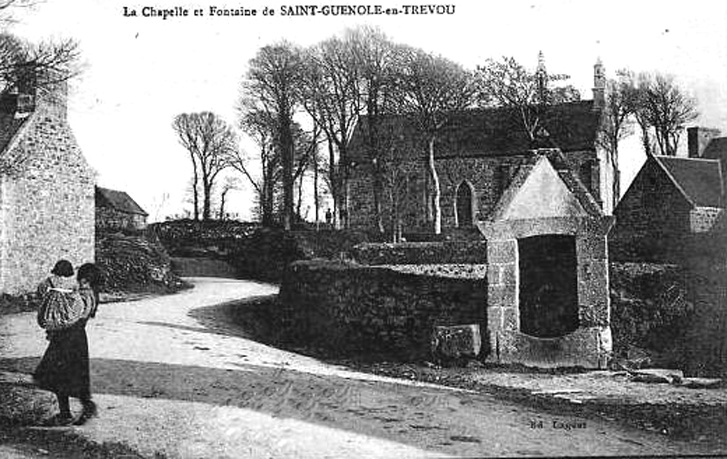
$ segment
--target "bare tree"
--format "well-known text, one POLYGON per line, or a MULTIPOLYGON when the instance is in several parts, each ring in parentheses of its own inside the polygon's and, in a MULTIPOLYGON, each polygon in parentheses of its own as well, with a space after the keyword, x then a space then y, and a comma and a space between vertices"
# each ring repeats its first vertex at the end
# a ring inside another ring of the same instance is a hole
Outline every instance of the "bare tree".
POLYGON ((340 210, 342 206, 342 181, 340 165, 340 159, 347 156, 347 144, 361 110, 361 103, 359 91, 359 76, 349 42, 335 37, 320 43, 306 52, 305 70, 302 88, 302 99, 304 107, 315 123, 323 132, 329 145, 329 172, 334 209, 334 227, 340 228, 340 210))
POLYGON ((312 168, 314 156, 320 144, 321 130, 317 125, 309 132, 304 130, 299 123, 293 123, 293 136, 295 148, 294 155, 294 165, 293 182, 297 184, 297 200, 295 208, 296 219, 299 221, 304 220, 301 212, 303 197, 303 186, 306 173, 312 168))
MULTIPOLYGON (((79 74, 81 70, 78 44, 75 40, 69 39, 54 41, 43 41, 39 43, 31 43, 8 32, 1 32, 0 37, 0 90, 14 90, 21 86, 27 90, 50 92, 56 89, 59 84, 65 82, 79 74)), ((18 9, 31 7, 38 3, 36 0, 0 0, 0 26, 15 22, 13 12, 18 9)))
MULTIPOLYGON (((260 208, 259 212, 263 225, 268 226, 275 222, 277 196, 283 177, 280 152, 277 147, 276 137, 278 133, 276 116, 258 105, 256 100, 243 98, 238 107, 240 118, 240 127, 258 146, 257 154, 253 155, 241 150, 230 150, 226 156, 226 162, 234 169, 241 173, 254 188, 260 208)), ((291 124, 291 132, 294 148, 292 181, 298 188, 296 210, 298 214, 302 204, 301 190, 306 171, 311 168, 320 137, 320 130, 316 127, 310 132, 305 131, 296 121, 291 124)))
POLYGON ((239 126, 257 145, 257 155, 253 155, 241 150, 230 151, 228 155, 228 164, 245 176, 254 189, 258 198, 259 212, 261 221, 264 226, 271 226, 274 221, 275 188, 282 175, 280 159, 277 149, 275 138, 278 132, 276 115, 266 110, 265 106, 255 99, 247 98, 242 98, 238 107, 238 112, 240 117, 239 126), (259 167, 259 174, 255 174, 256 165, 259 167))
POLYGON ((400 81, 401 94, 399 99, 403 112, 413 114, 421 132, 425 137, 427 166, 432 186, 432 201, 434 214, 433 229, 435 234, 441 234, 441 210, 440 201, 441 191, 435 163, 435 145, 441 130, 449 123, 453 113, 469 107, 473 101, 474 89, 472 74, 454 62, 439 56, 435 56, 418 49, 408 48, 403 51, 400 81))
POLYGON ((620 191, 619 143, 623 139, 633 134, 633 118, 636 96, 636 86, 634 73, 625 69, 617 71, 617 78, 607 80, 605 91, 605 102, 602 113, 601 124, 597 140, 599 144, 607 153, 613 166, 615 174, 613 182, 613 188, 614 208, 619 201, 620 191))
POLYGON ((341 165, 348 165, 348 142, 361 116, 366 116, 366 142, 371 160, 376 224, 380 232, 384 231, 381 215, 381 163, 377 157, 381 150, 377 144, 379 140, 377 132, 380 119, 393 88, 393 76, 396 62, 393 44, 378 30, 370 27, 358 27, 345 31, 342 37, 336 37, 323 41, 306 52, 306 70, 303 88, 303 102, 306 109, 318 126, 322 129, 328 143, 328 175, 327 180, 330 184, 334 207, 334 227, 340 228, 347 223, 340 220, 347 208, 346 184, 349 170, 341 165))
POLYGON ((213 187, 218 174, 228 166, 227 158, 229 151, 237 149, 237 137, 231 127, 223 120, 213 113, 209 112, 199 112, 201 113, 181 114, 175 117, 173 127, 181 144, 187 149, 194 168, 193 182, 195 213, 195 219, 199 219, 197 184, 201 185, 203 198, 202 219, 208 221, 211 217, 211 203, 213 187))
POLYGON ((548 74, 545 68, 542 52, 539 57, 539 65, 535 72, 531 72, 511 57, 503 56, 500 61, 487 59, 484 65, 478 67, 476 74, 479 104, 483 106, 496 107, 510 107, 517 116, 517 124, 523 128, 531 143, 535 143, 539 133, 543 129, 548 105, 580 100, 580 94, 573 86, 560 84, 570 78, 565 74, 548 74))
POLYGON ((282 171, 284 209, 283 214, 283 227, 290 231, 294 212, 293 168, 295 149, 292 130, 293 116, 298 105, 300 94, 300 83, 303 73, 303 63, 300 50, 289 42, 284 41, 274 45, 264 46, 250 62, 248 71, 243 86, 244 94, 248 97, 257 99, 267 112, 275 115, 277 131, 275 138, 276 145, 281 159, 282 171))
POLYGON ((320 155, 317 147, 313 152, 312 162, 313 178, 313 189, 314 211, 314 221, 316 225, 316 230, 318 230, 320 221, 320 212, 321 186, 320 174, 322 171, 320 155))
POLYGON ((7 33, 2 33, 0 37, 0 90, 15 90, 19 89, 37 92, 47 95, 52 95, 59 85, 79 75, 81 71, 79 49, 76 41, 69 39, 53 42, 41 42, 37 44, 33 44, 7 33))
POLYGON ((696 100, 688 95, 676 82, 673 76, 660 73, 641 73, 638 78, 633 110, 637 120, 642 130, 645 152, 650 155, 653 151, 649 133, 653 134, 656 145, 662 155, 674 156, 676 153, 680 137, 684 129, 685 124, 697 118, 698 114, 696 100))
POLYGON ((379 130, 382 135, 379 144, 381 151, 379 156, 382 161, 381 166, 381 175, 388 213, 388 228, 390 232, 390 240, 395 243, 401 242, 404 228, 405 211, 413 207, 411 201, 410 184, 417 179, 411 172, 410 163, 405 144, 402 140, 404 136, 404 123, 388 123, 379 130))
POLYGON ((194 176, 189 180, 185 189, 184 200, 184 204, 192 204, 192 210, 190 211, 186 209, 184 211, 184 218, 191 218, 195 220, 199 220, 199 188, 198 178, 194 176))
POLYGON ((226 219, 226 215, 225 208, 227 201, 227 196, 230 192, 234 190, 238 190, 240 187, 239 179, 231 176, 227 176, 223 182, 220 188, 220 203, 218 217, 219 220, 223 220, 226 219))
MULTIPOLYGON (((385 150, 380 143, 383 138, 381 134, 382 122, 385 115, 397 109, 395 101, 399 92, 397 76, 400 66, 400 48, 390 41, 386 35, 378 29, 364 26, 347 31, 346 39, 354 58, 354 65, 358 69, 359 87, 357 91, 361 99, 359 110, 366 120, 366 144, 369 150, 368 155, 372 163, 373 195, 375 212, 376 226, 379 232, 384 233, 382 205, 384 162, 381 156, 385 150)), ((348 195, 344 198, 348 202, 348 195)))

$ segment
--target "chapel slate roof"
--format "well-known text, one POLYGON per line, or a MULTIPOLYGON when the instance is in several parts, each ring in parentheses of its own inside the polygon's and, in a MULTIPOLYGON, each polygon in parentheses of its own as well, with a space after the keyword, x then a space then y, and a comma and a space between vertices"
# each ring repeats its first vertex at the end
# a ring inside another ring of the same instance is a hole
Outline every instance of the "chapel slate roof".
POLYGON ((669 156, 655 156, 654 159, 664 167, 670 177, 690 202, 699 207, 720 207, 724 187, 719 161, 708 159, 700 159, 669 156))
MULTIPOLYGON (((503 156, 519 154, 533 148, 523 127, 516 108, 478 108, 453 113, 451 121, 442 131, 436 144, 436 158, 442 158, 457 156, 503 156)), ((601 118, 599 110, 594 110, 592 100, 559 104, 548 107, 544 120, 544 126, 549 135, 547 147, 558 148, 564 152, 588 150, 595 149, 596 138, 601 118)), ((383 140, 397 139, 409 148, 404 150, 420 152, 424 145, 416 143, 421 139, 414 117, 403 115, 388 115, 382 121, 380 131, 383 140)), ((366 116, 361 116, 349 143, 349 161, 359 162, 367 160, 366 135, 368 124, 366 116)))
POLYGON ((95 199, 97 207, 107 207, 126 213, 148 216, 148 213, 143 210, 126 192, 108 189, 100 187, 96 187, 95 199))

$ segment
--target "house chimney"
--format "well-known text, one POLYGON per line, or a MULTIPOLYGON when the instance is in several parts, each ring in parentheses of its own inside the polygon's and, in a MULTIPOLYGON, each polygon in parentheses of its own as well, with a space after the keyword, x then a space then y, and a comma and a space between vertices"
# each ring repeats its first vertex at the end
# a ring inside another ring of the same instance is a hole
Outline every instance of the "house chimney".
POLYGON ((21 74, 13 85, 5 89, 0 97, 0 112, 7 114, 12 114, 17 118, 21 118, 31 113, 35 110, 36 102, 36 94, 34 80, 28 75, 21 74))
POLYGON ((593 95, 593 106, 594 110, 599 110, 605 108, 605 90, 606 84, 605 69, 599 56, 594 66, 594 85, 592 89, 593 95))
POLYGON ((17 118, 21 118, 33 112, 35 105, 35 99, 32 95, 7 91, 0 94, 0 112, 6 114, 10 114, 17 118))
POLYGON ((34 111, 36 105, 37 89, 37 79, 35 75, 32 71, 24 71, 18 78, 16 85, 17 94, 16 103, 16 115, 25 115, 34 111))
POLYGON ((688 158, 701 158, 703 155, 705 150, 712 139, 718 137, 720 133, 719 129, 700 127, 691 127, 687 129, 688 158))
POLYGON ((48 84, 43 87, 38 89, 38 103, 42 110, 49 112, 62 119, 67 119, 68 83, 65 81, 61 81, 48 84))
POLYGON ((67 107, 68 85, 63 76, 51 71, 40 74, 36 74, 34 71, 30 71, 17 80, 17 114, 26 114, 37 110, 51 114, 56 117, 63 119, 67 119, 67 107))

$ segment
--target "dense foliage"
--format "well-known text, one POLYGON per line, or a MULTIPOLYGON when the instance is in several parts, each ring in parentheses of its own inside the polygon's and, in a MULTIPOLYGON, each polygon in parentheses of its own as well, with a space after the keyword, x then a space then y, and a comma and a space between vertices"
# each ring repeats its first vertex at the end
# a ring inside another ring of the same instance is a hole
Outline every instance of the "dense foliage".
POLYGON ((627 359, 644 358, 666 366, 681 366, 682 352, 688 322, 694 306, 689 300, 688 290, 689 282, 686 271, 674 265, 665 265, 642 263, 612 263, 610 268, 612 309, 611 320, 614 343, 614 357, 627 359))
POLYGON ((113 234, 98 234, 96 244, 96 261, 105 276, 102 291, 111 293, 124 292, 139 292, 168 293, 177 291, 188 286, 172 272, 170 259, 163 246, 157 241, 151 240, 143 235, 126 235, 119 233, 113 234))

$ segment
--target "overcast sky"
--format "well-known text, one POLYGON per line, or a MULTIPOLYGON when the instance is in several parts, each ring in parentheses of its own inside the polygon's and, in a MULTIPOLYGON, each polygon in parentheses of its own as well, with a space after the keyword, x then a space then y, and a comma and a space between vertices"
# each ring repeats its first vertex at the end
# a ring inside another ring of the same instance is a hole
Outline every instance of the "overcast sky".
MULTIPOLYGON (((680 2, 621 0, 474 1, 448 0, 437 5, 455 5, 454 15, 338 16, 282 16, 280 7, 302 5, 360 4, 402 8, 407 1, 280 2, 257 0, 177 2, 165 0, 150 2, 107 0, 49 0, 15 14, 20 21, 12 31, 31 40, 68 37, 79 40, 87 70, 72 88, 69 118, 83 152, 99 175, 99 185, 128 191, 155 219, 181 211, 191 172, 189 161, 171 129, 172 118, 178 113, 211 110, 235 124, 235 102, 247 63, 261 46, 285 39, 306 46, 360 24, 377 25, 393 39, 439 53, 472 69, 486 58, 507 55, 534 69, 540 49, 544 52, 548 71, 569 74, 584 98, 591 98, 593 64, 600 55, 610 77, 620 67, 673 73, 699 100, 702 116, 698 123, 727 130, 727 2, 705 1, 680 2), (124 7, 139 11, 150 4, 158 8, 186 7, 190 10, 188 17, 124 17, 124 7), (222 8, 256 8, 257 17, 209 17, 210 4, 222 8), (266 6, 277 11, 274 17, 260 15, 266 6), (194 8, 204 9, 204 16, 194 17, 194 8)), ((238 193, 231 210, 246 216, 251 198, 248 192, 238 193)), ((631 152, 622 159, 627 177, 636 171, 642 156, 631 152)))

